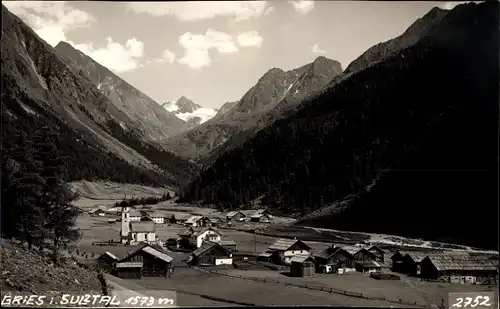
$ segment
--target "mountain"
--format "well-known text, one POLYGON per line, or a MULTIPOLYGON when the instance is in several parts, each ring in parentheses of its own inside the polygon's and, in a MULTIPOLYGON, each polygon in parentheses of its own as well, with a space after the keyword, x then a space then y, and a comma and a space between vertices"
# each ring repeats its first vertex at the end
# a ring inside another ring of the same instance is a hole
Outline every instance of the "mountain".
POLYGON ((186 122, 189 127, 191 128, 205 122, 214 117, 217 113, 216 109, 209 108, 205 108, 195 103, 191 100, 183 96, 176 100, 163 103, 161 106, 168 111, 174 114, 179 118, 186 122))
MULTIPOLYGON (((14 163, 23 153, 17 153, 13 150, 19 142, 29 145, 37 132, 53 132, 46 140, 57 146, 57 151, 67 159, 67 181, 85 179, 89 180, 106 179, 118 182, 128 182, 158 185, 177 185, 180 178, 186 181, 196 172, 196 165, 161 149, 154 144, 143 142, 142 126, 137 115, 126 108, 122 108, 111 98, 100 91, 90 78, 91 73, 84 72, 75 65, 68 65, 59 52, 45 42, 26 24, 2 5, 2 55, 1 59, 2 97, 2 139, 3 159, 14 163)), ((129 94, 134 95, 133 89, 129 94)), ((101 72, 107 72, 105 68, 101 72)))
POLYGON ((235 147, 259 130, 281 117, 286 110, 295 108, 306 96, 319 90, 331 81, 334 77, 342 72, 340 62, 323 57, 319 57, 311 63, 292 70, 286 71, 274 67, 264 74, 250 90, 231 108, 199 126, 170 139, 166 143, 172 151, 184 157, 191 158, 203 157, 210 153, 215 158, 219 153, 218 148, 223 145, 225 150, 235 147))
POLYGON ((227 102, 225 103, 219 108, 215 117, 219 117, 231 110, 231 109, 237 105, 238 101, 233 101, 235 102, 227 102))
POLYGON ((301 220, 298 224, 329 228, 391 234, 459 243, 498 249, 497 229, 498 151, 499 35, 498 2, 485 2, 480 4, 471 3, 458 5, 416 42, 326 88, 317 95, 307 98, 296 113, 265 128, 241 146, 224 154, 182 191, 182 203, 197 200, 229 207, 248 205, 257 197, 276 212, 301 217, 316 211, 316 216, 301 220))
POLYGON ((129 128, 136 127, 139 131, 145 141, 152 141, 157 142, 177 134, 187 129, 183 121, 179 119, 173 114, 163 109, 153 100, 129 84, 109 70, 88 56, 76 49, 66 42, 60 42, 55 48, 58 55, 70 68, 88 78, 110 101, 116 108, 127 115, 132 122, 128 122, 121 120, 120 125, 129 128))

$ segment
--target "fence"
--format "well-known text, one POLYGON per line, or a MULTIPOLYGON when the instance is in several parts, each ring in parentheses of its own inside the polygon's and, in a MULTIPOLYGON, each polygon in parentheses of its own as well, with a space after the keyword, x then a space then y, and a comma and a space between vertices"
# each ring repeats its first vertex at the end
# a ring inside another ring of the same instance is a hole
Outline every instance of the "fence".
POLYGON ((400 298, 396 300, 383 297, 370 296, 359 292, 348 291, 327 287, 321 287, 312 285, 292 283, 275 280, 267 278, 260 278, 238 275, 232 275, 212 269, 201 269, 197 267, 191 267, 198 270, 237 279, 248 280, 258 282, 268 283, 281 285, 289 287, 304 288, 310 290, 320 291, 322 292, 338 294, 346 296, 366 299, 379 301, 383 301, 391 303, 400 304, 410 305, 424 308, 428 308, 430 306, 425 304, 420 304, 415 301, 407 301, 400 298))

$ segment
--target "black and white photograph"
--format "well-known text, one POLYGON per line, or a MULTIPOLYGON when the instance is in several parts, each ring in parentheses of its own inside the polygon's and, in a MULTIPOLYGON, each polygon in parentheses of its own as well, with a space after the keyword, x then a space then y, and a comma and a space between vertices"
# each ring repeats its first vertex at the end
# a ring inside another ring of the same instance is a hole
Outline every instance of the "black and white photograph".
POLYGON ((499 185, 500 3, 496 1, 272 1, 3 1, 1 48, 1 287, 2 307, 153 307, 310 306, 404 308, 498 308, 499 260, 499 185))

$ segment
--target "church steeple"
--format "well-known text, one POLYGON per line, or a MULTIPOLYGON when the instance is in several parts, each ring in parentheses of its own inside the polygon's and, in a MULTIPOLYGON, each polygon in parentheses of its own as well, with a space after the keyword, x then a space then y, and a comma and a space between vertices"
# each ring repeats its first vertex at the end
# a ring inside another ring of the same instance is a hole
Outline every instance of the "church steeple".
POLYGON ((127 243, 130 238, 130 215, 129 210, 131 209, 127 206, 123 206, 122 208, 121 217, 122 217, 121 222, 121 235, 122 243, 127 243))

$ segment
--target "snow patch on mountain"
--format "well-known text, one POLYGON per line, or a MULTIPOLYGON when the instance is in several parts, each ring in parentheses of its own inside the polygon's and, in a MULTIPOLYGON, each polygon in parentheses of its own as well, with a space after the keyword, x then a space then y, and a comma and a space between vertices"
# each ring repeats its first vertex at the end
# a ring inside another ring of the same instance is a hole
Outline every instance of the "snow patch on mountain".
POLYGON ((217 109, 203 107, 184 97, 182 97, 176 100, 163 103, 162 106, 164 108, 168 111, 175 114, 178 118, 186 122, 191 122, 199 124, 203 123, 214 117, 218 111, 217 109))

